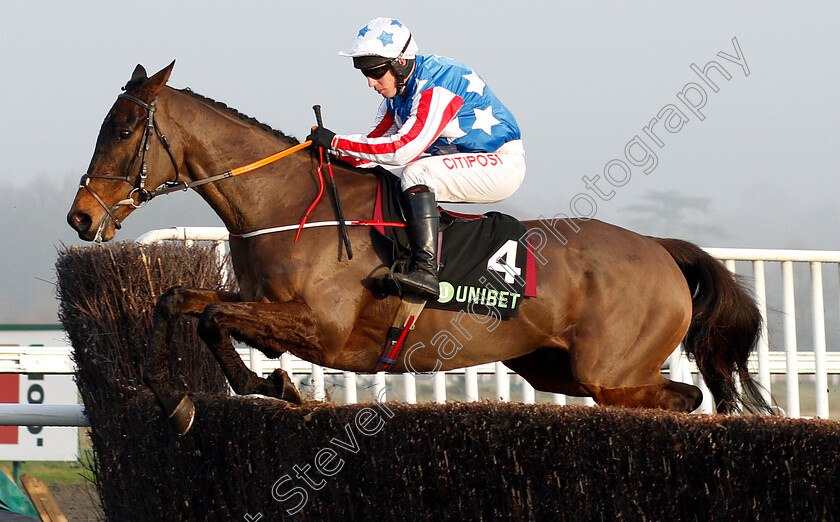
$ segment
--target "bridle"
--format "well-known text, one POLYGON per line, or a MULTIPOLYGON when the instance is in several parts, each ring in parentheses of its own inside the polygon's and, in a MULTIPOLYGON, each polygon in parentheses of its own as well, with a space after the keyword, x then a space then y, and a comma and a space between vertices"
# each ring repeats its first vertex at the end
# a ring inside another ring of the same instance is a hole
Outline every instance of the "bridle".
MULTIPOLYGON (((178 165, 168 141, 158 125, 154 117, 156 109, 157 97, 149 104, 127 93, 119 94, 118 99, 123 99, 133 102, 147 111, 144 133, 137 151, 125 176, 106 174, 86 173, 81 177, 79 188, 84 188, 102 206, 106 213, 114 223, 116 229, 120 229, 121 225, 115 214, 120 206, 131 206, 135 208, 140 208, 157 195, 175 190, 187 190, 190 185, 179 181, 180 175, 178 165), (149 150, 153 133, 157 136, 169 156, 175 171, 175 179, 167 182, 150 192, 145 186, 148 177, 147 154, 149 150), (99 195, 89 184, 90 179, 104 179, 122 181, 134 187, 129 194, 128 198, 118 201, 111 206, 107 205, 99 195), (138 158, 140 158, 140 169, 136 180, 132 180, 131 176, 138 158)), ((100 230, 104 227, 102 223, 100 230)))

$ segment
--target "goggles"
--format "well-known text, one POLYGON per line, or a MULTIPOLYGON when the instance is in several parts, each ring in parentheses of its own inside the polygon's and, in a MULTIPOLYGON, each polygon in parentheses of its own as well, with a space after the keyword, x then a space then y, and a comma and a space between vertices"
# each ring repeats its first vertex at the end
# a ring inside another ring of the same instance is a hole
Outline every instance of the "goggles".
POLYGON ((367 69, 360 70, 365 77, 371 78, 376 80, 380 79, 387 73, 390 68, 390 64, 384 64, 379 66, 367 69))

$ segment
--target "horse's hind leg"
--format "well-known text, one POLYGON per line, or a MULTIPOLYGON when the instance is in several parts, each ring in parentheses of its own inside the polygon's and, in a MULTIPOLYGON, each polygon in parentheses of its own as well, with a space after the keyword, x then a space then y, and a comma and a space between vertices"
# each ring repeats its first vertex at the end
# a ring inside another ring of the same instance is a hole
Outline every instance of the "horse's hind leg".
POLYGON ((636 319, 610 322, 605 320, 579 325, 578 334, 571 349, 572 370, 576 379, 593 397, 598 404, 630 407, 658 408, 672 411, 687 412, 695 410, 702 401, 702 392, 695 386, 672 381, 662 376, 661 369, 663 363, 684 336, 690 315, 690 302, 682 307, 666 302, 659 306, 652 306, 646 314, 631 310, 624 310, 615 316, 636 319))
MULTIPOLYGON (((669 380, 662 376, 661 369, 662 364, 672 350, 671 343, 652 343, 650 338, 643 335, 633 343, 629 343, 626 351, 604 351, 593 347, 587 343, 581 343, 573 348, 577 353, 572 357, 574 374, 578 383, 588 391, 598 404, 631 407, 657 408, 681 412, 690 412, 696 409, 702 401, 702 392, 695 386, 669 380)), ((599 344, 598 347, 616 345, 611 343, 599 344)))
POLYGON ((590 390, 599 404, 629 407, 639 407, 658 408, 681 412, 692 412, 702 403, 702 392, 695 386, 666 379, 661 376, 661 383, 638 386, 627 386, 612 388, 591 384, 585 386, 590 390))
POLYGON ((611 388, 595 384, 582 384, 573 373, 570 355, 567 351, 559 348, 545 348, 523 356, 503 362, 532 385, 536 390, 580 397, 592 397, 598 404, 631 407, 640 407, 659 408, 673 411, 690 412, 697 408, 702 400, 702 394, 699 389, 691 385, 671 381, 660 376, 651 378, 655 383, 636 386, 622 386, 611 388))
POLYGON ((503 361, 505 365, 522 377, 538 391, 554 393, 560 393, 571 396, 586 397, 593 395, 578 383, 573 375, 569 353, 565 350, 560 348, 543 348, 536 351, 516 358, 503 361))

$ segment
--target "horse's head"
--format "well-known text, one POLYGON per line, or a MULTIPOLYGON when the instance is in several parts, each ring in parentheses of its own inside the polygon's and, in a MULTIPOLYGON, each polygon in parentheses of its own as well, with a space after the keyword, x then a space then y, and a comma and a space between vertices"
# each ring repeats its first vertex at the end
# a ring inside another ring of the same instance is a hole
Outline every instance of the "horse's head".
POLYGON ((168 181, 177 180, 178 169, 175 157, 156 120, 159 96, 174 66, 174 62, 150 78, 141 64, 136 67, 131 78, 105 118, 98 136, 93 156, 86 174, 82 176, 79 188, 67 218, 70 226, 77 231, 81 239, 91 241, 107 241, 113 238, 122 221, 136 208, 140 207, 152 197, 152 190, 168 181))

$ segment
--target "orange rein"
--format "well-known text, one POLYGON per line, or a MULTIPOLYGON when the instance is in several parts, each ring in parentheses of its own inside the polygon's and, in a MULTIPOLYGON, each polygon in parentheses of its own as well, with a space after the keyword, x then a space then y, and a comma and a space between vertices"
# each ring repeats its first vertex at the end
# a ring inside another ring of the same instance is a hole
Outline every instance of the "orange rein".
MULTIPOLYGON (((312 144, 311 139, 297 145, 290 147, 270 156, 244 166, 232 169, 230 171, 231 176, 235 176, 249 172, 257 169, 281 159, 307 147, 312 144)), ((318 172, 320 187, 319 193, 304 215, 298 227, 294 242, 297 242, 301 232, 311 212, 320 200, 323 193, 323 175, 321 169, 321 165, 319 165, 318 172)), ((323 150, 320 148, 321 160, 323 164, 323 150)))
MULTIPOLYGON (((181 182, 164 188, 160 188, 150 193, 152 197, 173 192, 183 190, 233 177, 250 172, 277 161, 312 145, 312 141, 308 140, 293 146, 272 155, 249 164, 235 168, 218 175, 192 182, 181 182)), ((324 189, 324 182, 322 168, 324 157, 324 152, 321 148, 320 153, 321 162, 317 169, 320 185, 319 193, 307 210, 300 223, 293 227, 297 229, 294 241, 297 242, 303 228, 311 226, 338 225, 386 226, 405 227, 406 224, 375 221, 355 221, 349 222, 339 221, 307 224, 308 217, 322 197, 324 189)), ((275 227, 277 228, 256 231, 245 234, 230 234, 234 237, 245 238, 272 232, 287 231, 288 227, 275 227)))
MULTIPOLYGON (((235 176, 249 172, 257 169, 281 159, 307 147, 312 144, 311 139, 297 145, 290 147, 270 156, 241 167, 235 168, 230 170, 230 175, 235 176)), ((297 242, 301 232, 311 212, 320 200, 323 193, 324 187, 322 169, 324 150, 319 148, 321 163, 318 167, 318 175, 320 183, 320 189, 316 198, 307 210, 298 226, 294 241, 297 242)))
POLYGON ((241 167, 235 168, 230 171, 232 177, 255 170, 283 158, 307 147, 313 143, 310 139, 299 144, 283 150, 275 154, 252 163, 241 167))
POLYGON ((244 166, 235 168, 220 174, 207 178, 189 182, 168 182, 157 189, 150 192, 147 201, 157 196, 171 193, 175 191, 186 190, 190 188, 194 188, 205 184, 212 183, 252 171, 286 157, 311 145, 311 139, 302 143, 290 147, 270 156, 244 166))

